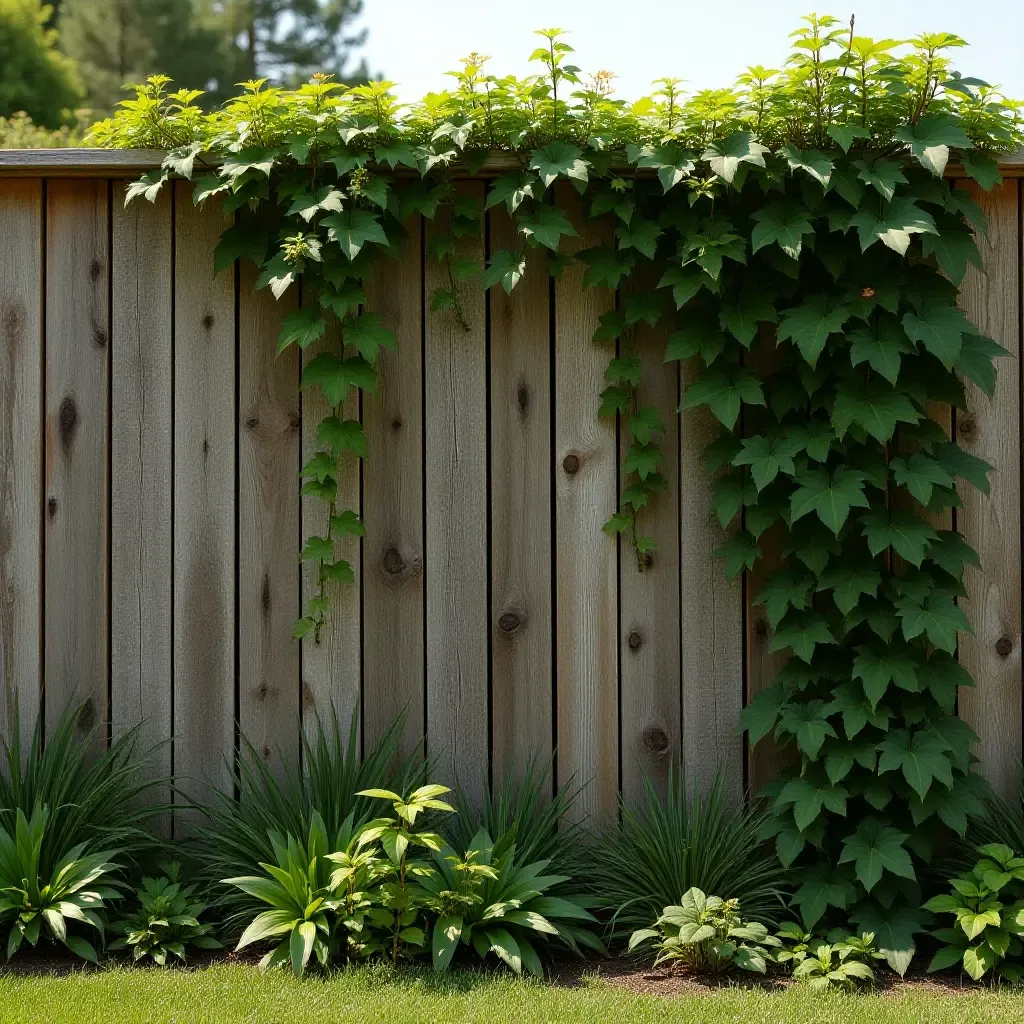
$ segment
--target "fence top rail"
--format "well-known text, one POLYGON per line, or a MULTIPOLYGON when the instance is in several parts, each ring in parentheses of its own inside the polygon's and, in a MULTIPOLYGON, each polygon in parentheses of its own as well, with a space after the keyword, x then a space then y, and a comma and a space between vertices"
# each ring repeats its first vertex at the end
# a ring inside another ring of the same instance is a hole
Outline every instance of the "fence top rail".
MULTIPOLYGON (((109 178, 132 177, 159 167, 165 154, 163 150, 117 150, 85 148, 0 150, 0 177, 94 177, 109 178)), ((516 155, 506 152, 492 153, 475 175, 470 175, 467 168, 456 165, 453 169, 455 176, 495 176, 518 168, 522 165, 516 155)), ((1002 155, 999 160, 1000 172, 1007 178, 1024 177, 1024 149, 1015 153, 1002 155)), ((946 168, 945 177, 952 178, 965 176, 961 166, 951 164, 946 168)))

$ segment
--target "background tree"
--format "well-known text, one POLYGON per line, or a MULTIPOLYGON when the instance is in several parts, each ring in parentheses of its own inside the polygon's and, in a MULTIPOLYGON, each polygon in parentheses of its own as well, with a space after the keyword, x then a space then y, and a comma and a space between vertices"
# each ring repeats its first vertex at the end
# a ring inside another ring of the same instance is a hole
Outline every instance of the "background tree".
POLYGON ((57 32, 46 27, 52 11, 37 0, 0 0, 0 116, 8 116, 18 111, 25 111, 37 122, 50 127, 57 127, 66 121, 70 110, 80 104, 81 88, 72 62, 57 49, 57 32))

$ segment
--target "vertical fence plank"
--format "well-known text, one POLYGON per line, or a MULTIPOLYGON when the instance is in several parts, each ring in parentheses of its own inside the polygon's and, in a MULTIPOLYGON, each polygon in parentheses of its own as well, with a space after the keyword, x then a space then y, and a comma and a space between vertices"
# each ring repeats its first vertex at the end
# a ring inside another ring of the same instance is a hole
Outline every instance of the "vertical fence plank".
MULTIPOLYGON (((426 521, 426 702, 427 748, 442 784, 460 784, 472 804, 479 806, 485 797, 489 754, 488 735, 487 394, 485 301, 481 290, 473 286, 460 288, 460 299, 468 329, 460 325, 452 312, 429 312, 433 290, 451 286, 442 264, 430 256, 432 240, 450 231, 443 214, 428 225, 424 296, 426 324, 424 348, 426 521)), ((483 246, 478 238, 463 238, 455 243, 455 259, 470 258, 482 266, 483 246)), ((483 183, 471 181, 457 184, 457 197, 483 203, 483 183)))
POLYGON ((1020 237, 1020 214, 1017 182, 1010 181, 988 195, 973 186, 969 190, 988 216, 988 236, 978 239, 987 270, 984 274, 970 268, 963 285, 959 302, 979 331, 1009 349, 1011 357, 998 360, 996 391, 991 400, 968 382, 966 412, 956 418, 957 441, 965 450, 993 464, 988 498, 967 485, 961 488, 964 506, 957 516, 959 530, 980 555, 982 570, 967 566, 964 580, 969 599, 965 609, 975 634, 960 635, 959 660, 971 674, 976 686, 959 691, 959 712, 981 738, 975 752, 982 761, 978 768, 1000 795, 1009 798, 1016 792, 1022 739, 1021 666, 1020 401, 1020 322, 1021 270, 1018 264, 1020 237))
MULTIPOLYGON (((644 370, 639 404, 658 408, 666 429, 659 442, 665 455, 662 470, 668 486, 638 517, 637 534, 654 539, 657 548, 643 559, 642 572, 628 534, 620 537, 620 623, 622 787, 623 798, 634 805, 643 798, 645 772, 661 793, 666 792, 670 768, 679 761, 681 733, 680 692, 679 541, 679 380, 676 363, 664 364, 665 346, 670 329, 668 316, 653 329, 643 321, 637 326, 634 344, 644 370)), ((658 280, 640 272, 633 289, 651 290, 658 280)), ((620 460, 626 457, 629 437, 625 423, 620 423, 620 460)))
POLYGON ((249 260, 241 261, 238 306, 238 556, 238 718, 241 734, 277 772, 297 763, 300 714, 299 645, 290 637, 299 612, 299 568, 298 564, 300 431, 298 388, 298 355, 294 347, 277 358, 275 354, 282 316, 295 307, 294 288, 277 303, 268 289, 253 291, 259 271, 249 260))
MULTIPOLYGON (((172 770, 171 744, 172 540, 171 519, 172 489, 173 373, 172 212, 171 191, 164 188, 154 204, 138 201, 125 208, 123 199, 126 182, 114 182, 112 197, 111 370, 111 724, 114 737, 138 725, 140 752, 152 751, 147 768, 156 777, 168 777, 172 770)), ((151 793, 153 802, 169 803, 170 789, 164 787, 151 793)))
POLYGON ((42 321, 42 183, 37 179, 12 180, 0 183, 0 738, 13 740, 15 716, 20 716, 20 736, 27 743, 39 711, 41 667, 42 436, 42 388, 43 366, 42 321))
MULTIPOLYGON (((520 769, 535 757, 545 764, 553 754, 552 555, 551 519, 550 286, 541 251, 530 251, 526 274, 510 295, 498 286, 490 291, 492 598, 492 766, 495 780, 506 778, 513 769, 520 769)), ((521 240, 503 205, 489 212, 490 251, 515 250, 521 240)))
POLYGON ((363 718, 364 746, 376 741, 395 717, 405 713, 402 753, 410 753, 422 740, 424 728, 424 643, 422 355, 423 308, 422 221, 417 216, 406 223, 407 237, 396 259, 383 258, 366 284, 367 309, 381 314, 384 323, 397 337, 398 351, 381 351, 378 360, 378 391, 363 402, 364 427, 370 455, 362 470, 366 529, 363 572, 364 656, 363 718))
MULTIPOLYGON (((311 635, 302 640, 302 714, 306 736, 315 736, 318 718, 326 727, 336 713, 344 735, 359 704, 361 683, 362 543, 360 538, 349 534, 337 544, 336 554, 353 566, 356 576, 355 584, 327 584, 332 607, 318 643, 311 635)), ((318 451, 317 431, 319 423, 331 411, 320 388, 312 388, 302 393, 302 459, 304 463, 318 451)), ((361 462, 351 451, 340 459, 337 504, 339 510, 350 509, 361 515, 361 462)), ((303 544, 309 536, 326 534, 326 506, 318 497, 303 497, 301 506, 303 544)), ((301 358, 307 362, 323 351, 338 351, 341 342, 339 329, 331 327, 325 338, 305 351, 301 358)), ((317 565, 303 562, 302 571, 303 604, 319 590, 317 565)), ((353 388, 345 400, 341 415, 344 420, 360 420, 359 395, 353 388)), ((316 297, 303 294, 303 303, 317 303, 316 297)))
MULTIPOLYGON (((618 563, 616 545, 601 528, 615 509, 618 491, 615 425, 596 417, 609 354, 591 343, 600 315, 614 307, 614 294, 609 290, 582 288, 584 267, 576 263, 564 271, 555 285, 556 620, 557 698, 557 765, 560 784, 574 776, 577 784, 586 786, 577 805, 577 814, 615 814, 619 780, 617 635, 618 631, 618 563)), ((580 234, 573 248, 582 249, 612 242, 610 224, 588 220, 576 195, 566 185, 557 199, 580 234)))
POLYGON ((231 269, 214 277, 212 253, 226 222, 217 203, 194 209, 188 182, 176 185, 175 298, 174 563, 174 755, 178 784, 188 798, 204 800, 208 786, 231 787, 230 761, 235 743, 236 478, 236 413, 235 281, 231 269))
POLYGON ((51 729, 69 702, 84 702, 80 723, 83 732, 96 728, 94 746, 103 747, 108 716, 108 514, 109 226, 108 183, 103 180, 54 180, 47 187, 46 378, 47 509, 45 547, 45 715, 51 729))
MULTIPOLYGON (((726 540, 723 530, 709 518, 714 484, 703 464, 702 451, 722 430, 708 408, 699 408, 682 411, 680 457, 681 575, 683 755, 688 791, 707 792, 718 770, 722 771, 727 798, 738 803, 743 792, 743 739, 738 729, 743 697, 743 589, 740 579, 726 580, 721 561, 714 553, 726 540)), ((683 389, 694 381, 699 373, 695 359, 682 364, 683 389)))

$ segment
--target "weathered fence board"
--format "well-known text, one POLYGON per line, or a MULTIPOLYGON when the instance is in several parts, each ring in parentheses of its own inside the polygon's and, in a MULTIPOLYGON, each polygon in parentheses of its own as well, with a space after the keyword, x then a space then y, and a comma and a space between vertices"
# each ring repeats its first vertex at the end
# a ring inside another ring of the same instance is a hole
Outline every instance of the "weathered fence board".
MULTIPOLYGON (((667 487, 639 525, 658 545, 641 573, 628 536, 616 540, 601 529, 618 502, 628 425, 596 417, 610 349, 591 342, 599 316, 629 297, 582 287, 582 266, 548 278, 541 250, 528 251, 529 273, 514 292, 463 290, 468 331, 447 311, 430 310, 434 290, 449 282, 429 246, 447 227, 415 217, 366 285, 366 304, 397 336, 398 350, 381 352, 377 394, 349 397, 340 415, 364 424, 370 458, 342 460, 338 504, 362 514, 367 532, 337 547, 354 568, 356 584, 332 589, 333 610, 319 640, 291 641, 292 623, 318 587, 315 566, 298 564, 302 540, 326 529, 322 503, 299 495, 299 469, 318 447, 317 424, 329 412, 319 391, 296 392, 301 365, 338 340, 274 358, 280 315, 316 295, 252 293, 255 271, 248 263, 214 276, 211 255, 225 221, 217 210, 196 210, 187 184, 123 211, 123 167, 79 177, 57 164, 45 178, 0 178, 0 733, 9 736, 18 703, 26 736, 43 696, 48 724, 72 697, 89 702, 82 724, 116 735, 139 723, 144 744, 162 743, 147 771, 176 773, 186 798, 204 800, 210 784, 229 788, 231 760, 243 735, 276 766, 332 707, 345 725, 357 706, 364 748, 404 711, 403 751, 425 744, 442 780, 460 783, 474 801, 534 756, 555 760, 555 782, 584 786, 581 814, 614 814, 618 794, 637 799, 646 771, 660 788, 679 759, 691 790, 705 789, 722 770, 731 801, 774 777, 781 759, 768 740, 748 753, 737 725, 740 709, 781 666, 762 607, 753 604, 760 575, 727 582, 715 552, 728 536, 708 514, 712 489, 700 453, 721 431, 707 410, 676 411, 693 365, 676 374, 661 362, 668 324, 638 328, 633 343, 647 370, 643 399, 662 411, 667 487)), ((960 656, 978 683, 960 695, 959 712, 979 733, 980 770, 1005 794, 1013 788, 1022 751, 1020 482, 1021 206, 1017 181, 979 200, 988 212, 987 276, 970 271, 961 300, 979 327, 1006 347, 994 400, 968 386, 966 411, 935 413, 964 447, 995 465, 990 498, 966 490, 954 523, 981 552, 983 571, 967 570, 965 609, 977 632, 961 639, 960 656)), ((484 214, 482 239, 459 239, 457 258, 518 247, 513 222, 500 205, 484 214)), ((577 249, 607 242, 608 225, 590 218, 568 190, 577 249)), ((766 567, 783 556, 771 531, 761 538, 766 567)), ((461 182, 461 193, 484 199, 482 182, 461 182)))
POLYGON ((40 706, 41 654, 43 617, 41 559, 42 548, 43 412, 43 186, 39 180, 12 180, 0 188, 0 418, 0 691, 0 735, 13 738, 15 718, 20 715, 21 739, 28 740, 40 706))
POLYGON ((1018 262, 1021 242, 1019 182, 1010 182, 989 195, 972 188, 972 196, 982 207, 988 219, 987 238, 980 240, 987 271, 984 275, 970 267, 961 292, 961 304, 980 331, 1003 345, 1011 355, 999 361, 995 394, 991 400, 972 384, 967 383, 967 411, 956 418, 956 440, 967 452, 987 460, 995 469, 990 475, 991 493, 986 497, 969 487, 963 489, 964 508, 957 515, 957 526, 981 557, 982 572, 969 565, 965 568, 966 611, 975 633, 960 636, 960 661, 971 674, 976 686, 960 689, 959 712, 981 738, 975 752, 981 760, 981 769, 998 793, 1009 798, 1017 789, 1022 739, 1020 425, 1020 338, 1021 268, 1018 262))
MULTIPOLYGON (((172 652, 172 586, 173 542, 171 509, 173 478, 173 225, 172 192, 164 191, 154 203, 123 204, 123 183, 115 183, 112 196, 111 369, 111 435, 111 538, 111 652, 110 715, 113 736, 138 726, 142 748, 153 749, 153 771, 168 777, 172 769, 171 737, 173 681, 172 652)), ((154 802, 169 802, 170 789, 162 788, 152 794, 154 802)))
MULTIPOLYGON (((44 573, 44 694, 46 719, 54 722, 69 702, 82 702, 81 732, 108 722, 109 640, 108 596, 109 574, 108 437, 109 365, 109 182, 95 180, 85 183, 53 181, 47 186, 45 323, 46 341, 46 478, 47 498, 44 573)), ((93 744, 104 742, 105 729, 95 731, 93 744)))

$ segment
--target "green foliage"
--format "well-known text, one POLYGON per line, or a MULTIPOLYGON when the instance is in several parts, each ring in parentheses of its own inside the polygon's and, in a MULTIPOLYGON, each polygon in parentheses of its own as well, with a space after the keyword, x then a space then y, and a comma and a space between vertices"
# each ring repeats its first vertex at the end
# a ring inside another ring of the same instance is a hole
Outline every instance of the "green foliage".
POLYGON ((74 65, 58 47, 57 32, 47 26, 52 9, 36 0, 0 0, 0 117, 7 118, 22 111, 35 122, 50 129, 57 129, 69 120, 71 110, 79 106, 81 87, 74 65))
POLYGON ((934 937, 946 944, 934 954, 928 971, 947 969, 958 964, 976 981, 991 971, 1011 982, 1024 980, 1024 964, 1021 959, 1024 948, 1020 937, 1024 934, 1024 858, 1017 856, 1009 846, 993 843, 977 848, 982 857, 968 874, 950 880, 951 894, 934 896, 923 907, 934 914, 954 914, 956 924, 933 931, 934 937))
POLYGON ((333 708, 328 719, 317 718, 315 731, 302 734, 301 759, 281 758, 279 767, 269 765, 256 748, 244 738, 233 768, 233 787, 214 794, 209 816, 195 842, 196 860, 203 865, 202 878, 215 889, 210 906, 226 916, 227 930, 235 932, 256 912, 257 904, 243 889, 219 886, 220 879, 253 874, 260 862, 272 862, 276 856, 269 834, 276 833, 294 837, 308 837, 314 820, 320 820, 327 835, 336 837, 350 816, 357 828, 373 816, 373 802, 355 794, 368 787, 414 785, 425 777, 426 765, 415 756, 403 760, 397 755, 404 721, 397 718, 360 759, 358 708, 353 713, 347 732, 343 732, 333 708))
POLYGON ((10 831, 0 825, 0 924, 6 933, 6 956, 10 960, 26 940, 32 946, 36 946, 41 936, 47 936, 62 943, 78 956, 96 963, 97 956, 94 944, 70 929, 83 925, 103 936, 104 930, 102 915, 107 900, 121 898, 115 876, 120 869, 111 852, 87 852, 88 843, 80 843, 66 850, 49 871, 42 855, 52 813, 46 805, 37 805, 28 818, 21 808, 17 810, 14 826, 10 831))
POLYGON ((0 149, 48 149, 81 146, 83 137, 88 127, 89 120, 85 111, 75 111, 74 123, 52 130, 34 122, 32 118, 23 112, 16 112, 9 117, 0 116, 0 149))
POLYGON ((115 850, 124 858, 132 858, 152 848, 156 842, 145 826, 150 817, 170 808, 153 802, 153 791, 170 781, 160 777, 144 777, 147 759, 152 752, 139 750, 136 729, 128 730, 100 752, 95 752, 94 735, 79 725, 87 712, 86 706, 69 705, 48 729, 44 745, 41 721, 37 720, 28 751, 21 750, 19 721, 15 715, 10 743, 0 738, 0 825, 13 833, 18 812, 31 820, 40 807, 51 808, 50 819, 41 836, 40 871, 50 877, 69 850, 80 845, 115 850))
POLYGON ((720 974, 739 969, 765 974, 771 957, 770 948, 781 946, 780 940, 769 934, 764 924, 757 922, 744 922, 741 917, 739 900, 724 900, 693 887, 684 893, 679 905, 665 907, 653 927, 634 931, 628 946, 631 951, 654 941, 657 949, 656 965, 668 961, 678 961, 694 972, 702 974, 720 974))
MULTIPOLYGON (((491 77, 475 54, 454 77, 458 87, 404 109, 382 81, 345 89, 321 75, 292 92, 252 81, 222 111, 204 116, 188 93, 168 96, 157 79, 92 132, 100 145, 157 144, 170 148, 162 169, 130 190, 152 200, 166 180, 198 171, 196 202, 218 196, 237 220, 220 259, 255 258, 262 283, 280 297, 301 279, 321 303, 286 321, 281 346, 341 338, 306 364, 302 386, 319 388, 331 405, 302 488, 325 503, 324 527, 302 551, 321 582, 294 634, 318 640, 331 605, 330 587, 355 575, 336 550, 339 538, 363 527, 354 512, 336 507, 341 452, 367 453, 355 426, 349 443, 338 430, 347 397, 376 389, 378 351, 395 341, 355 300, 375 261, 394 251, 412 214, 438 221, 427 251, 446 282, 430 299, 436 314, 469 327, 459 295, 464 287, 516 287, 531 247, 543 250, 552 275, 577 260, 585 287, 619 291, 593 336, 610 355, 597 414, 618 419, 628 435, 618 504, 605 529, 630 541, 642 572, 654 556, 642 520, 663 489, 660 412, 643 401, 645 368, 635 341, 640 331, 668 327, 667 361, 688 360, 681 409, 705 409, 725 431, 708 449, 708 467, 718 475, 713 512, 732 534, 720 550, 729 576, 757 567, 766 530, 782 535, 785 565, 769 573, 757 598, 768 608, 773 650, 791 653, 789 664, 743 713, 753 742, 769 734, 793 750, 799 763, 766 792, 773 811, 762 835, 773 839, 806 929, 838 916, 873 936, 893 967, 905 971, 925 923, 918 883, 937 849, 947 848, 981 809, 986 787, 970 770, 972 731, 954 716, 956 691, 971 681, 954 659, 958 633, 970 627, 961 609, 963 565, 978 558, 956 531, 936 531, 931 518, 961 504, 963 486, 987 489, 988 466, 959 447, 928 416, 933 402, 963 407, 965 378, 991 393, 1000 346, 981 335, 956 306, 956 284, 979 259, 971 231, 984 226, 975 203, 940 180, 952 162, 985 189, 999 181, 994 153, 1022 142, 1018 105, 952 70, 950 54, 964 42, 953 34, 924 34, 905 43, 854 36, 833 18, 811 15, 794 35, 794 51, 781 71, 750 68, 734 89, 683 96, 675 80, 661 80, 656 94, 631 106, 611 98, 606 75, 585 83, 559 30, 543 30, 528 79, 491 77), (477 170, 495 149, 517 157, 487 201, 510 210, 519 238, 483 270, 456 254, 462 239, 479 238, 481 209, 455 186, 453 167, 477 170), (605 231, 600 243, 568 255, 581 215, 605 231)), ((755 918, 768 909, 776 875, 756 870, 738 878, 698 877, 726 859, 714 841, 656 849, 646 839, 664 828, 676 838, 692 823, 679 791, 651 817, 627 818, 595 876, 607 871, 619 926, 648 922, 690 886, 734 894, 755 918)), ((723 811, 693 814, 720 836, 723 811)), ((755 844, 743 842, 739 864, 761 863, 755 844)), ((745 837, 750 818, 729 825, 745 837)))
MULTIPOLYGON (((799 940, 793 950, 794 979, 808 982, 810 988, 817 992, 835 989, 851 991, 874 981, 873 961, 886 959, 874 944, 875 934, 867 932, 857 936, 830 936, 830 942, 812 940, 809 944, 799 940)), ((782 962, 782 956, 777 954, 776 959, 782 962)))
POLYGON ((111 929, 123 936, 109 945, 109 950, 130 949, 135 962, 149 957, 160 966, 167 965, 169 957, 176 957, 184 963, 188 946, 200 949, 220 949, 222 944, 212 936, 213 924, 198 921, 205 910, 205 904, 194 899, 196 885, 182 885, 180 866, 176 861, 163 866, 163 873, 158 877, 143 877, 141 885, 129 899, 135 904, 128 915, 114 924, 111 929))
POLYGON ((687 796, 685 781, 679 769, 669 774, 666 795, 662 797, 650 777, 644 777, 644 798, 637 807, 623 802, 620 821, 602 829, 588 878, 612 916, 609 929, 614 939, 624 939, 637 929, 648 926, 665 907, 677 903, 682 893, 692 888, 734 892, 749 919, 771 923, 781 909, 780 894, 786 879, 770 849, 758 838, 768 819, 763 812, 730 804, 720 776, 706 795, 687 796))
POLYGON ((536 945, 556 940, 578 953, 580 944, 604 953, 604 947, 590 929, 598 923, 587 908, 594 906, 594 898, 559 889, 570 880, 566 875, 546 874, 551 862, 546 860, 531 862, 517 856, 516 843, 507 841, 502 851, 482 828, 468 845, 462 857, 447 845, 433 855, 437 871, 420 882, 432 897, 427 905, 438 915, 433 927, 432 954, 435 971, 447 971, 460 944, 472 948, 483 961, 492 953, 519 975, 524 970, 543 978, 543 969, 536 945))

